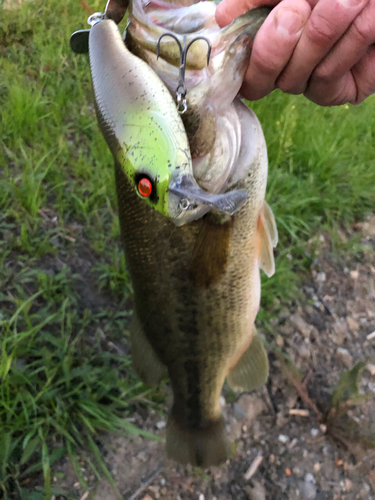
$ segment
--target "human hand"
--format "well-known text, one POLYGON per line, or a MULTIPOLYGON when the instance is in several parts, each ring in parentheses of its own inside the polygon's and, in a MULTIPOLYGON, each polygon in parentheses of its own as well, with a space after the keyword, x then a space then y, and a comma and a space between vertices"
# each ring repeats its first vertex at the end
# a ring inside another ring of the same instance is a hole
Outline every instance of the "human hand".
POLYGON ((359 104, 375 91, 375 0, 222 0, 216 11, 216 18, 219 25, 224 26, 230 23, 235 17, 261 5, 276 5, 258 32, 254 41, 252 53, 241 92, 244 97, 253 100, 260 99, 276 88, 292 94, 303 94, 312 101, 323 106, 339 105, 346 103, 359 104))

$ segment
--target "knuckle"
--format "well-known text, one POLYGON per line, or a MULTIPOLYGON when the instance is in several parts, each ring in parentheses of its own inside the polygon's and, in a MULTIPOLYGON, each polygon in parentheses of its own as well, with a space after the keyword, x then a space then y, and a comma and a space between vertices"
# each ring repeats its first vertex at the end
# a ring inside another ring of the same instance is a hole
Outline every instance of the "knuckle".
POLYGON ((277 87, 285 93, 297 95, 303 93, 305 86, 302 87, 304 88, 300 88, 301 84, 297 85, 296 82, 281 76, 277 81, 277 87))
POLYGON ((333 76, 332 69, 329 64, 319 64, 315 69, 313 73, 313 80, 316 81, 323 83, 328 83, 332 80, 333 76))
POLYGON ((263 74, 267 76, 273 76, 279 72, 279 64, 278 60, 269 54, 265 54, 262 56, 254 56, 253 62, 259 71, 263 74))
POLYGON ((351 28, 352 32, 359 42, 365 46, 370 45, 375 39, 375 31, 374 22, 366 18, 362 18, 358 17, 353 22, 351 28))
POLYGON ((306 34, 310 42, 318 46, 324 47, 333 43, 336 39, 335 26, 334 20, 330 20, 326 18, 321 15, 312 15, 306 27, 306 34))

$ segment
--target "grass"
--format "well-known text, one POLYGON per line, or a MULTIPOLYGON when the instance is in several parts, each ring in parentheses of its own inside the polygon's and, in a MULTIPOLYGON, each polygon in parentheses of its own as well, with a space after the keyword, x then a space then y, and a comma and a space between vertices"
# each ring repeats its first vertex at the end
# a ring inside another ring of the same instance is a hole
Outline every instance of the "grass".
MULTIPOLYGON (((56 494, 51 479, 51 465, 68 454, 81 482, 85 484, 75 450, 91 449, 91 468, 97 476, 108 476, 97 445, 101 431, 137 432, 128 420, 136 402, 148 391, 133 374, 127 354, 127 339, 131 304, 129 300, 130 286, 120 245, 112 160, 96 125, 87 57, 72 55, 68 42, 72 31, 84 27, 88 13, 78 0, 37 0, 24 3, 19 10, 1 12, 0 31, 0 312, 0 498, 38 500, 56 494)), ((263 280, 261 320, 265 320, 295 297, 300 272, 308 268, 313 258, 306 250, 306 241, 321 230, 330 231, 361 218, 375 206, 374 125, 374 97, 359 107, 319 108, 302 97, 287 96, 277 92, 252 106, 261 120, 269 147, 270 171, 267 198, 275 213, 280 234, 275 277, 263 280)), ((101 10, 104 4, 98 0, 90 0, 93 11, 101 10)))

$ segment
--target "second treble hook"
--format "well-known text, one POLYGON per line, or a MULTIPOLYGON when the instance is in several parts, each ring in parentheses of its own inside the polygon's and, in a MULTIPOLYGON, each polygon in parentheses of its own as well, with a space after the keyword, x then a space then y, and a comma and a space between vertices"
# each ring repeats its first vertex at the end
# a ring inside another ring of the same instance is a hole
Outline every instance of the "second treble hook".
POLYGON ((179 72, 179 79, 178 84, 176 88, 176 92, 177 108, 180 114, 184 114, 187 109, 186 96, 187 91, 185 81, 185 75, 187 59, 187 54, 192 44, 199 40, 203 40, 207 43, 208 47, 207 54, 207 66, 209 63, 211 52, 211 46, 210 42, 207 38, 202 36, 198 36, 192 40, 186 45, 186 35, 183 36, 183 42, 182 46, 177 36, 172 33, 163 33, 159 38, 157 44, 157 53, 156 51, 157 58, 159 58, 160 52, 160 43, 163 37, 169 37, 173 38, 178 45, 180 53, 179 72))

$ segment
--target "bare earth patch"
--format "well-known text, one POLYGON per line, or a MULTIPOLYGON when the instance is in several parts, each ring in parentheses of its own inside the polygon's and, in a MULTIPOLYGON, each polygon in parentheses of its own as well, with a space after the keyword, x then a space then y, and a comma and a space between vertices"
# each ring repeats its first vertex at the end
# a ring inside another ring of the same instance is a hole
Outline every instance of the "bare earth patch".
MULTIPOLYGON (((270 353, 271 371, 268 386, 255 393, 243 394, 233 401, 233 395, 224 391, 223 409, 232 446, 233 458, 221 467, 202 471, 178 465, 166 459, 164 444, 139 437, 133 438, 108 436, 100 438, 105 460, 124 498, 128 500, 228 500, 282 500, 326 500, 353 499, 371 500, 375 499, 375 451, 366 447, 366 439, 374 439, 375 389, 375 223, 375 216, 353 228, 353 234, 341 234, 343 241, 357 233, 362 235, 361 251, 356 259, 336 256, 327 237, 321 235, 319 255, 313 262, 310 276, 301 289, 301 296, 293 311, 286 311, 272 321, 277 344, 306 378, 304 382, 295 383, 280 357, 270 353), (360 391, 369 395, 367 402, 347 411, 345 417, 331 427, 326 422, 332 392, 341 374, 361 360, 367 363, 360 380, 360 391)), ((92 475, 87 478, 92 487, 88 496, 80 487, 69 470, 69 463, 61 467, 65 475, 64 485, 76 499, 115 500, 116 496, 106 481, 96 484, 92 475)), ((161 436, 165 436, 165 419, 168 409, 167 403, 160 413, 140 407, 134 416, 134 423, 161 436)))

